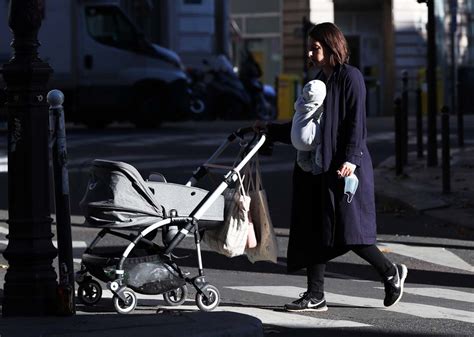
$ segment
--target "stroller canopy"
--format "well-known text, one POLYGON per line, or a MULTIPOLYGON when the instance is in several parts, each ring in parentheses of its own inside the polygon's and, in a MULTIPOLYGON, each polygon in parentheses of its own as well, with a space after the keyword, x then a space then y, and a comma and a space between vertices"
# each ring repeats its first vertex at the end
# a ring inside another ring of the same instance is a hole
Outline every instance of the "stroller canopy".
POLYGON ((89 180, 85 194, 80 204, 86 219, 84 225, 94 227, 121 227, 148 226, 164 218, 164 209, 146 184, 138 171, 131 165, 121 162, 102 160, 93 160, 89 180))

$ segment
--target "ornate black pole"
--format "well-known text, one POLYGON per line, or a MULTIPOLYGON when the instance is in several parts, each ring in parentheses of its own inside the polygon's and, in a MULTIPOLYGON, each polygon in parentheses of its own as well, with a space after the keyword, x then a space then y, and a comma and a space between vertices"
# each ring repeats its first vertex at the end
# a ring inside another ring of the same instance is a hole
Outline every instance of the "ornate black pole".
POLYGON ((57 302, 57 276, 52 264, 56 254, 56 250, 52 243, 50 208, 49 176, 48 119, 48 106, 46 100, 46 86, 52 70, 48 64, 41 61, 37 56, 38 42, 37 35, 43 17, 44 7, 44 0, 10 0, 9 25, 13 33, 13 42, 14 56, 3 68, 2 72, 7 86, 8 146, 9 243, 3 255, 10 263, 5 278, 3 308, 3 316, 36 316, 56 314, 57 302))

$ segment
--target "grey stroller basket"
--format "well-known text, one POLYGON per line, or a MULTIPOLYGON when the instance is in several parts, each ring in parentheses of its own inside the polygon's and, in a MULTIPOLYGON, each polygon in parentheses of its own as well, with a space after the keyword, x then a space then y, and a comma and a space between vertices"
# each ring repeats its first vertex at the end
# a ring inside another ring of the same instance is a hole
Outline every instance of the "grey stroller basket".
POLYGON ((76 273, 79 300, 86 305, 94 305, 102 298, 102 286, 94 278, 107 283, 107 288, 112 292, 114 306, 117 312, 125 314, 133 311, 137 303, 137 298, 135 292, 145 294, 162 294, 167 305, 181 305, 186 299, 188 282, 196 289, 196 303, 202 311, 211 311, 219 305, 220 295, 216 287, 206 282, 203 270, 200 243, 200 231, 223 224, 224 218, 224 197, 222 193, 237 181, 239 172, 258 151, 265 142, 265 135, 246 128, 232 133, 207 162, 200 166, 185 185, 169 183, 163 178, 153 181, 145 181, 134 167, 126 163, 103 160, 93 160, 88 185, 81 204, 85 217, 84 226, 102 229, 84 252, 81 263, 81 270, 76 273), (184 274, 172 258, 172 252, 188 234, 194 234, 198 264, 198 275, 191 278, 184 274), (244 139, 247 134, 253 135, 252 139, 246 142, 242 157, 239 163, 230 167, 212 164, 234 139, 244 139), (209 191, 193 186, 212 169, 229 169, 215 190, 209 191), (107 235, 117 236, 130 242, 125 249, 97 247, 99 242, 107 235), (163 247, 153 241, 158 230, 164 233, 163 247))

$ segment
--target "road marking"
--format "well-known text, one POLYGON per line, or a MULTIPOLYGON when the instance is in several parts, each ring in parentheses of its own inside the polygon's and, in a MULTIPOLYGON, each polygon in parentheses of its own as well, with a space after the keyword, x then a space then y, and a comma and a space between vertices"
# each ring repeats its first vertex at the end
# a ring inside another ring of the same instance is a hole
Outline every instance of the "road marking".
MULTIPOLYGON (((87 248, 87 243, 84 241, 72 241, 72 247, 75 248, 87 248)), ((8 240, 0 240, 0 245, 8 245, 8 240)), ((54 240, 52 242, 55 247, 57 248, 57 242, 58 241, 54 240)))
MULTIPOLYGON (((252 316, 260 319, 262 323, 291 328, 330 328, 353 327, 366 327, 370 325, 352 321, 340 320, 334 320, 318 318, 308 316, 276 311, 265 309, 249 307, 220 306, 213 311, 220 311, 240 313, 252 316)), ((164 299, 162 295, 146 295, 136 293, 138 300, 152 300, 156 301, 164 299)), ((178 307, 167 307, 168 310, 176 310, 197 311, 198 309, 196 305, 183 305, 178 307)), ((103 298, 112 298, 112 292, 109 290, 103 290, 103 298)), ((189 299, 185 302, 195 302, 189 299)))
POLYGON ((5 227, 1 226, 0 227, 0 234, 8 235, 9 231, 9 229, 5 227))
MULTIPOLYGON (((377 308, 393 312, 425 318, 438 319, 445 319, 461 321, 470 323, 474 323, 474 316, 471 311, 460 310, 436 306, 414 303, 400 302, 395 306, 388 308, 382 307, 382 299, 375 299, 351 296, 325 292, 327 302, 330 304, 337 304, 355 306, 359 306, 371 308, 377 308)), ((307 289, 291 286, 240 286, 236 287, 225 287, 227 288, 237 290, 291 298, 298 298, 299 294, 303 293, 307 289)))
POLYGON ((8 172, 8 157, 4 154, 1 151, 0 153, 0 172, 8 172))
MULTIPOLYGON (((466 292, 455 290, 443 288, 433 288, 429 287, 423 288, 414 288, 410 287, 410 288, 405 287, 403 292, 411 294, 428 297, 444 299, 456 301, 468 302, 469 303, 474 303, 474 292, 466 292)), ((375 287, 378 289, 383 289, 383 287, 375 287)))
POLYGON ((343 320, 336 320, 319 318, 303 315, 257 308, 251 307, 241 307, 223 306, 215 309, 215 311, 223 311, 239 313, 253 316, 261 320, 263 324, 272 325, 290 328, 334 328, 357 327, 367 327, 372 325, 370 325, 353 321, 343 320))
POLYGON ((414 246, 392 243, 387 243, 378 243, 379 246, 389 250, 393 253, 414 258, 435 264, 467 271, 474 272, 474 267, 460 258, 458 256, 442 247, 436 247, 414 246))

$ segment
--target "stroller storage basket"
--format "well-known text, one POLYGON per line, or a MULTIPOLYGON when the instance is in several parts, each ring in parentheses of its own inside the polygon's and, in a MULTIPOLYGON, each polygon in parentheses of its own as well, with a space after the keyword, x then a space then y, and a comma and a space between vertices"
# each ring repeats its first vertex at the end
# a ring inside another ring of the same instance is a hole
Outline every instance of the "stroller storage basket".
MULTIPOLYGON (((139 293, 152 295, 159 294, 181 287, 185 284, 185 280, 179 273, 171 261, 167 261, 163 256, 157 255, 143 255, 145 256, 129 257, 124 264, 125 280, 128 287, 139 293)), ((118 252, 106 252, 97 254, 83 254, 82 262, 91 275, 104 282, 113 281, 115 278, 115 270, 121 254, 118 252)))

